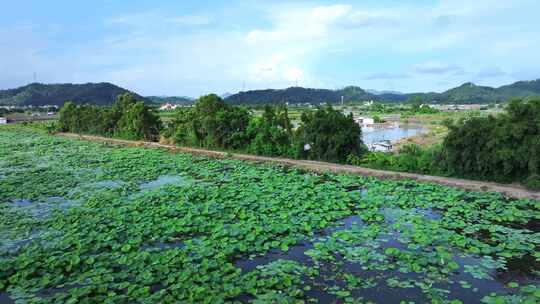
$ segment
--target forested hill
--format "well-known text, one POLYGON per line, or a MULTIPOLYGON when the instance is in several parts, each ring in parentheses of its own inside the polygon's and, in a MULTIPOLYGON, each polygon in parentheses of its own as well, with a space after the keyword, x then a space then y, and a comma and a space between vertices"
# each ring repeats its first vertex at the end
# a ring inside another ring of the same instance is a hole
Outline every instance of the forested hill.
POLYGON ((472 83, 466 83, 458 87, 450 89, 441 93, 414 93, 404 94, 396 92, 387 92, 378 94, 374 93, 370 93, 358 87, 350 86, 339 90, 319 89, 315 89, 296 87, 278 90, 257 90, 241 92, 227 97, 226 101, 233 104, 253 104, 282 103, 287 102, 291 104, 304 103, 318 104, 327 102, 330 103, 340 103, 342 95, 345 102, 358 102, 370 100, 388 102, 405 102, 412 99, 419 99, 423 102, 430 103, 457 103, 462 104, 485 103, 504 102, 510 99, 520 97, 525 97, 540 96, 540 79, 531 81, 522 81, 496 88, 476 85, 472 83))
POLYGON ((85 103, 101 105, 110 105, 115 101, 118 95, 125 93, 132 93, 136 99, 141 101, 150 102, 150 100, 139 95, 117 86, 110 83, 63 84, 47 84, 33 83, 28 85, 14 89, 0 90, 0 105, 36 106, 47 105, 62 105, 67 101, 71 101, 77 104, 81 104, 85 103))
MULTIPOLYGON (((512 98, 518 97, 523 98, 535 96, 540 96, 540 79, 531 81, 521 81, 496 88, 467 83, 440 93, 413 93, 405 94, 397 92, 369 92, 357 86, 349 86, 338 90, 292 87, 285 89, 274 89, 246 91, 231 95, 225 98, 226 102, 233 104, 244 104, 249 105, 287 103, 291 104, 308 103, 312 104, 329 103, 337 104, 342 100, 347 103, 364 101, 403 102, 413 99, 428 103, 457 103, 462 104, 504 102, 512 98)), ((87 103, 101 105, 109 105, 113 103, 118 95, 128 92, 133 94, 137 99, 150 103, 169 103, 189 105, 194 101, 186 97, 162 97, 156 96, 144 97, 110 83, 64 84, 47 84, 33 83, 28 85, 14 89, 0 90, 0 105, 17 105, 21 106, 60 105, 67 101, 71 101, 77 104, 87 103)))
POLYGON ((277 89, 257 90, 241 92, 229 96, 225 99, 227 103, 236 104, 256 104, 283 103, 287 102, 291 104, 305 103, 316 104, 328 102, 329 103, 340 103, 342 95, 345 102, 351 102, 365 100, 376 100, 377 96, 366 91, 358 87, 351 86, 343 89, 337 90, 292 87, 285 89, 277 89))
POLYGON ((163 104, 168 103, 172 104, 185 105, 191 105, 195 103, 195 101, 193 98, 182 96, 146 96, 146 98, 150 100, 152 103, 159 104, 163 104))

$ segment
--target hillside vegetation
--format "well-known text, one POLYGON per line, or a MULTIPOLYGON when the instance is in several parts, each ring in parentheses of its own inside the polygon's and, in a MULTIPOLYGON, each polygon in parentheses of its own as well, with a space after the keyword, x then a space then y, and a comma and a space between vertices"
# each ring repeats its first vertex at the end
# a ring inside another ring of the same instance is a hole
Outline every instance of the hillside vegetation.
POLYGON ((148 99, 110 83, 63 84, 49 84, 34 83, 14 89, 0 90, 0 105, 33 106, 53 105, 62 106, 67 100, 77 104, 112 105, 118 95, 130 93, 138 100, 146 102, 150 102, 148 99))
POLYGON ((147 99, 156 104, 163 104, 168 103, 172 104, 185 105, 191 105, 195 103, 195 99, 189 97, 181 96, 146 96, 147 99))
POLYGON ((340 103, 342 95, 344 102, 351 102, 365 100, 376 99, 375 95, 367 92, 359 87, 350 86, 339 90, 320 89, 296 87, 292 87, 285 89, 278 89, 256 90, 236 93, 224 99, 229 103, 234 104, 266 104, 285 103, 287 102, 292 104, 305 103, 317 104, 322 103, 340 103))
MULTIPOLYGON (((514 98, 540 97, 540 79, 531 81, 521 81, 516 83, 495 88, 467 83, 440 93, 407 93, 391 92, 371 93, 357 86, 348 86, 337 90, 294 87, 283 89, 272 89, 245 91, 225 97, 225 101, 230 104, 255 105, 287 103, 292 104, 301 104, 305 103, 314 104, 328 103, 332 104, 361 102, 370 100, 384 102, 398 102, 421 101, 425 103, 451 103, 462 104, 485 103, 499 103, 514 98)), ((67 100, 77 104, 112 105, 119 94, 130 93, 138 100, 148 103, 162 104, 167 103, 186 105, 191 105, 195 103, 194 99, 182 96, 153 96, 143 97, 111 83, 61 84, 47 84, 34 83, 14 89, 0 90, 0 105, 32 106, 53 105, 62 106, 67 100)))
POLYGON ((412 93, 406 94, 395 92, 391 93, 387 92, 380 94, 369 93, 361 88, 353 86, 346 87, 338 90, 318 89, 295 87, 279 90, 257 90, 242 92, 229 96, 225 99, 228 103, 235 104, 243 104, 248 105, 286 103, 292 104, 307 103, 315 104, 324 103, 338 104, 342 101, 342 95, 344 103, 351 103, 371 100, 385 102, 405 102, 413 100, 420 100, 426 103, 447 103, 466 104, 489 103, 497 103, 504 102, 513 98, 522 98, 540 96, 540 79, 532 81, 522 81, 497 88, 476 85, 472 83, 466 83, 458 87, 450 89, 441 93, 412 93))

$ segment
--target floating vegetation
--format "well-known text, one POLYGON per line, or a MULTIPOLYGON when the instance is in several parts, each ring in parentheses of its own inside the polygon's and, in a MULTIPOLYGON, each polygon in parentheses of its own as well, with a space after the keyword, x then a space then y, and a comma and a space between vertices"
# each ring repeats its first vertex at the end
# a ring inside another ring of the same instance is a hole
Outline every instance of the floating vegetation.
POLYGON ((512 200, 493 193, 475 193, 437 185, 403 181, 381 180, 352 175, 316 174, 294 169, 230 160, 220 160, 185 154, 173 154, 158 150, 121 147, 54 137, 17 127, 7 127, 0 130, 0 247, 0 302, 18 301, 22 303, 113 302, 176 303, 180 302, 293 303, 538 303, 540 299, 540 202, 528 200, 512 200), (47 159, 47 166, 39 165, 39 158, 47 159))
POLYGON ((182 176, 166 175, 162 175, 164 176, 159 176, 156 180, 144 183, 140 185, 141 190, 145 190, 154 189, 167 185, 183 186, 187 186, 191 185, 194 181, 188 178, 182 176))

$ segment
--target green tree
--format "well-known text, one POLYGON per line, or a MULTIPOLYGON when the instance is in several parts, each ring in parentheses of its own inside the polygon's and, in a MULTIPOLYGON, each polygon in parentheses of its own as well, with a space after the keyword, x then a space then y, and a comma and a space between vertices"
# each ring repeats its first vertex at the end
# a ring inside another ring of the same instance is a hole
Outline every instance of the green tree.
POLYGON ((346 116, 340 111, 334 110, 332 107, 328 106, 323 108, 318 108, 314 111, 304 112, 301 116, 301 124, 296 133, 296 141, 298 156, 302 158, 335 162, 345 162, 350 154, 360 156, 365 153, 367 149, 361 140, 361 128, 353 119, 352 114, 346 116))
POLYGON ((152 140, 154 141, 159 139, 159 134, 161 127, 159 116, 150 111, 143 102, 137 102, 122 109, 125 111, 118 122, 118 136, 123 138, 136 140, 139 139, 152 140))
POLYGON ((65 132, 73 132, 78 122, 76 118, 76 107, 73 103, 68 101, 62 107, 59 112, 59 118, 58 127, 60 131, 65 132))
POLYGON ((195 134, 194 124, 195 120, 195 113, 192 108, 187 108, 181 107, 176 109, 173 118, 163 132, 163 136, 171 140, 175 143, 180 145, 191 146, 199 146, 199 141, 195 134))
POLYGON ((60 115, 58 127, 60 131, 87 134, 110 136, 116 136, 131 139, 157 140, 161 126, 161 122, 158 116, 142 102, 137 102, 133 95, 127 93, 118 96, 117 100, 112 107, 103 107, 91 105, 76 105, 70 102, 66 102, 60 111, 60 115))
POLYGON ((194 119, 193 123, 195 135, 202 146, 208 147, 217 146, 217 130, 219 126, 218 123, 218 112, 224 111, 227 107, 227 106, 220 97, 215 94, 210 94, 205 96, 200 97, 195 104, 194 109, 194 119))
POLYGON ((262 117, 252 119, 248 129, 249 138, 252 139, 247 150, 251 153, 273 156, 293 156, 292 149, 292 140, 293 136, 292 131, 292 125, 289 118, 287 107, 284 105, 275 106, 265 105, 262 117))
POLYGON ((521 181, 533 186, 539 182, 540 164, 540 99, 535 99, 527 102, 520 100, 512 100, 507 107, 507 113, 496 116, 482 117, 473 117, 450 126, 450 131, 443 144, 445 157, 452 175, 503 182, 521 181))
POLYGON ((222 99, 213 93, 199 98, 193 108, 181 108, 177 110, 171 123, 167 131, 163 132, 165 137, 172 138, 175 143, 194 146, 199 146, 211 148, 222 148, 239 149, 245 147, 248 143, 246 132, 251 118, 249 112, 244 107, 235 107, 224 103, 222 99))

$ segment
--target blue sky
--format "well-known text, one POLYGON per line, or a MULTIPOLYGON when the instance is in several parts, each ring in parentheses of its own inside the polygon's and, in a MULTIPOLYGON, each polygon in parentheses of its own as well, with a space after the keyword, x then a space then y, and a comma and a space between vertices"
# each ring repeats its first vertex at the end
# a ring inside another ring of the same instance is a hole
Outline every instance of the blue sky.
POLYGON ((282 88, 297 84, 305 87, 336 88, 348 85, 357 85, 363 88, 409 92, 420 91, 441 91, 468 81, 485 85, 498 86, 516 81, 540 78, 540 0, 506 1, 502 0, 380 1, 175 1, 109 0, 75 1, 71 0, 27 1, 5 1, 0 12, 0 89, 11 88, 32 82, 35 74, 38 82, 51 83, 111 82, 145 95, 179 95, 198 96, 209 92, 224 93, 245 89, 282 88))

